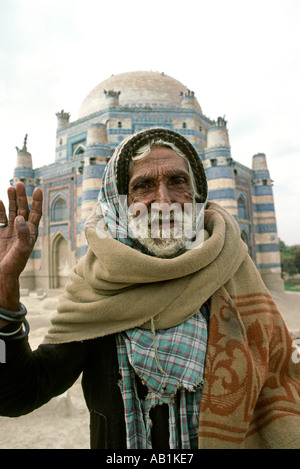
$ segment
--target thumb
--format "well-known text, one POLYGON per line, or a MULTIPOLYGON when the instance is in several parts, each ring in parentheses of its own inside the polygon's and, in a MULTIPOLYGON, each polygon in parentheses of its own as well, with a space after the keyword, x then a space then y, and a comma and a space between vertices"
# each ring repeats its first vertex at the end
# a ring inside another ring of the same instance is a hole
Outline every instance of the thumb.
POLYGON ((20 242, 26 245, 30 244, 30 234, 29 229, 25 220, 23 216, 20 215, 15 218, 14 226, 17 233, 17 236, 20 242))
POLYGON ((15 219, 15 227, 18 231, 21 230, 25 230, 27 227, 24 217, 20 215, 18 215, 15 219))

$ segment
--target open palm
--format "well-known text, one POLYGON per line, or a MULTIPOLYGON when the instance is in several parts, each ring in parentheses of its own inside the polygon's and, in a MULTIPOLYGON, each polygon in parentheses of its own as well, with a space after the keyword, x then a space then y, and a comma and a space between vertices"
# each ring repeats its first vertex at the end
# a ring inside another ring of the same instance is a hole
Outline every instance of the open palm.
POLYGON ((38 227, 42 214, 42 204, 43 196, 40 188, 36 188, 33 194, 31 210, 29 208, 24 183, 18 182, 15 188, 11 186, 8 190, 9 207, 7 216, 3 202, 0 200, 0 275, 2 279, 17 279, 25 267, 38 236, 38 227))

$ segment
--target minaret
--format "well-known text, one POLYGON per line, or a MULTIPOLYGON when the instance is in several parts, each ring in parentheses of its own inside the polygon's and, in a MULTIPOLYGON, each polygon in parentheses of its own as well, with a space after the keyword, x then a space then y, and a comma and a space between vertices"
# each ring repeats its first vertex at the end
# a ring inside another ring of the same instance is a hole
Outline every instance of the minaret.
POLYGON ((267 165, 266 155, 261 152, 253 156, 252 163, 253 176, 252 183, 252 195, 254 211, 255 239, 256 249, 256 264, 267 287, 273 290, 283 289, 283 281, 281 277, 281 268, 279 244, 276 221, 272 183, 267 165))
MULTIPOLYGON (((90 126, 87 133, 87 140, 82 172, 81 203, 81 218, 80 223, 83 225, 91 211, 97 201, 104 169, 108 159, 111 155, 108 140, 106 125, 102 123, 95 123, 90 126)), ((78 240, 78 252, 83 252, 80 246, 82 246, 86 243, 83 231, 81 228, 81 233, 78 240)))
POLYGON ((208 182, 209 200, 214 201, 226 209, 237 219, 238 212, 235 189, 235 181, 228 133, 225 119, 220 117, 215 121, 207 131, 207 144, 205 150, 205 154, 204 165, 206 172, 208 182))
POLYGON ((20 149, 16 146, 17 154, 16 165, 14 171, 13 180, 12 178, 11 184, 15 186, 18 181, 22 181, 25 185, 28 198, 29 204, 31 204, 32 198, 32 194, 36 186, 35 181, 34 175, 34 171, 32 167, 32 155, 27 150, 27 139, 28 135, 26 133, 24 140, 23 147, 20 149))
POLYGON ((57 119, 57 124, 58 129, 60 129, 66 125, 69 124, 70 113, 63 111, 65 110, 60 110, 62 111, 56 113, 57 119))
POLYGON ((182 91, 181 96, 181 104, 182 108, 189 109, 194 109, 195 101, 195 95, 193 91, 187 90, 184 94, 182 91))
MULTIPOLYGON (((27 150, 27 133, 24 139, 23 147, 20 149, 16 146, 17 156, 16 165, 14 171, 14 175, 11 184, 15 186, 17 182, 22 181, 25 185, 29 207, 31 207, 32 201, 32 195, 36 185, 35 174, 32 165, 32 156, 27 150)), ((40 256, 41 252, 40 247, 40 237, 38 239, 28 261, 25 268, 20 278, 20 286, 25 289, 34 290, 35 286, 36 271, 40 268, 40 263, 41 261, 40 256)), ((42 231, 43 222, 42 220, 38 229, 42 231)))
POLYGON ((107 104, 109 108, 118 107, 119 105, 119 97, 121 93, 120 91, 108 90, 110 91, 104 90, 104 95, 105 93, 106 97, 107 104))

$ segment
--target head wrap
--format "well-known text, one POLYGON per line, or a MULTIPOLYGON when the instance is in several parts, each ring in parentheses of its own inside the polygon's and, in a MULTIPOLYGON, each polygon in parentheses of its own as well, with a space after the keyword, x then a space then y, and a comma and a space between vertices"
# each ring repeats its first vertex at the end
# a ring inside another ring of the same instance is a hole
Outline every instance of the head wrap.
POLYGON ((116 156, 115 163, 116 181, 119 194, 128 194, 129 176, 129 166, 133 156, 135 156, 139 148, 155 140, 159 140, 160 139, 175 145, 188 159, 194 174, 197 190, 200 196, 199 202, 205 203, 207 196, 207 181, 205 172, 200 158, 196 150, 190 142, 182 135, 174 131, 168 129, 156 127, 144 130, 133 135, 122 146, 116 156))
POLYGON ((196 201, 203 204, 207 201, 207 181, 205 171, 200 158, 196 150, 190 142, 183 136, 177 132, 164 128, 156 127, 141 131, 125 139, 116 149, 113 155, 106 166, 103 177, 101 187, 98 198, 102 214, 113 237, 126 244, 131 246, 134 244, 130 238, 127 229, 127 219, 126 214, 128 189, 130 176, 130 162, 140 148, 154 140, 161 140, 172 143, 187 157, 193 172, 197 191, 200 196, 196 201))

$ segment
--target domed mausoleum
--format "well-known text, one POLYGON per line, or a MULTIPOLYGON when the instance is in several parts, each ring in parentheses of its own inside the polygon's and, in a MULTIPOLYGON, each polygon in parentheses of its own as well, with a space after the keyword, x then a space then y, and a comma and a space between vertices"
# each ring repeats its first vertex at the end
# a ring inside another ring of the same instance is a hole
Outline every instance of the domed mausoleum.
POLYGON ((115 149, 124 138, 147 127, 160 126, 172 129, 184 135, 194 146, 203 162, 208 179, 209 199, 217 202, 229 211, 238 221, 241 231, 241 236, 248 246, 249 252, 268 287, 282 288, 279 248, 271 178, 267 166, 266 156, 261 153, 252 156, 252 167, 248 168, 238 162, 231 153, 226 120, 219 117, 213 120, 205 116, 194 93, 177 80, 163 73, 139 71, 113 75, 93 88, 83 101, 79 110, 78 119, 71 122, 69 113, 63 110, 57 113, 57 126, 55 162, 40 168, 32 168, 31 154, 27 151, 27 136, 22 148, 17 150, 17 160, 12 185, 21 179, 25 184, 30 198, 36 184, 44 191, 44 215, 40 229, 40 236, 21 280, 21 287, 30 289, 63 287, 67 281, 69 269, 86 253, 87 246, 83 231, 83 225, 97 198, 105 165, 115 149))

